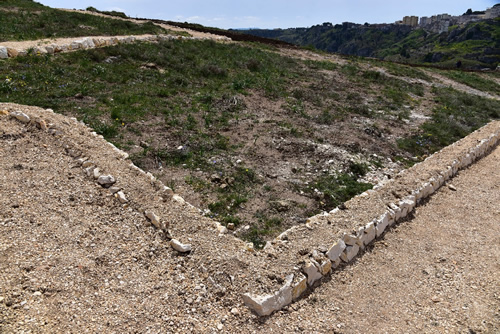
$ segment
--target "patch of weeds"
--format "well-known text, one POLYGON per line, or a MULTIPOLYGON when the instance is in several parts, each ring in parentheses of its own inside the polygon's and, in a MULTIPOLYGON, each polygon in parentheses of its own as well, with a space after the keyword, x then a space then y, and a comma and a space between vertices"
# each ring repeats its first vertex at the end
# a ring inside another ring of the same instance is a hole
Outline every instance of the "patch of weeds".
POLYGON ((348 77, 352 79, 354 79, 360 74, 361 70, 361 69, 357 64, 349 63, 351 64, 342 65, 340 69, 340 71, 348 77))
POLYGON ((313 69, 317 69, 333 71, 338 69, 339 65, 330 61, 320 61, 306 60, 305 63, 307 66, 313 69))
POLYGON ((286 110, 291 113, 291 114, 300 116, 304 118, 309 118, 309 117, 306 112, 304 103, 302 101, 292 97, 290 97, 286 99, 286 103, 284 106, 285 110, 286 110))
POLYGON ((487 123, 491 120, 500 118, 500 102, 495 100, 488 99, 459 92, 451 88, 433 88, 438 104, 434 109, 431 119, 422 124, 418 133, 406 138, 398 139, 398 147, 410 153, 415 156, 423 156, 434 152, 462 138, 487 123))
POLYGON ((334 122, 335 118, 335 117, 331 112, 331 111, 326 109, 321 112, 321 113, 317 118, 317 123, 325 125, 330 125, 334 122))
POLYGON ((375 157, 370 160, 370 163, 377 168, 379 168, 379 169, 384 167, 384 165, 380 157, 375 157))
POLYGON ((340 175, 326 175, 317 177, 307 188, 302 191, 309 193, 312 197, 317 198, 319 208, 323 210, 330 210, 338 206, 342 203, 347 201, 353 197, 373 187, 373 185, 369 183, 358 182, 359 173, 363 173, 366 167, 358 164, 354 164, 349 167, 352 168, 352 172, 339 174, 340 175))
POLYGON ((210 189, 212 187, 210 183, 202 179, 195 176, 189 175, 185 177, 185 183, 191 186, 196 192, 200 192, 200 193, 210 189))
POLYGON ((261 249, 265 246, 266 242, 265 240, 267 236, 271 235, 279 231, 283 220, 279 217, 270 217, 261 212, 257 212, 255 215, 258 221, 257 223, 250 227, 250 229, 241 236, 243 239, 253 243, 254 247, 257 249, 261 249))
POLYGON ((213 202, 208 205, 209 210, 224 223, 232 222, 237 226, 236 222, 230 221, 241 207, 242 204, 246 203, 257 180, 255 172, 249 168, 238 167, 228 175, 224 175, 224 173, 219 172, 221 179, 225 180, 227 183, 224 188, 219 188, 219 192, 217 196, 217 201, 213 202))

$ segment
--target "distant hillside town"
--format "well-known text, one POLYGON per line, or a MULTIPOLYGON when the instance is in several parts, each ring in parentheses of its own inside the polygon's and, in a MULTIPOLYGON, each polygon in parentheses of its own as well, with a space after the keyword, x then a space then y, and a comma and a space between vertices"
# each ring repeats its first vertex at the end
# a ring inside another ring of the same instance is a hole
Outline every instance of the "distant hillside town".
POLYGON ((485 11, 473 12, 470 8, 467 12, 460 16, 453 16, 446 14, 435 15, 431 17, 421 17, 419 22, 419 16, 406 16, 401 20, 395 22, 396 24, 422 28, 437 33, 442 33, 447 32, 450 26, 459 25, 464 25, 469 23, 487 19, 493 19, 500 16, 500 4, 497 4, 491 8, 489 8, 485 11))

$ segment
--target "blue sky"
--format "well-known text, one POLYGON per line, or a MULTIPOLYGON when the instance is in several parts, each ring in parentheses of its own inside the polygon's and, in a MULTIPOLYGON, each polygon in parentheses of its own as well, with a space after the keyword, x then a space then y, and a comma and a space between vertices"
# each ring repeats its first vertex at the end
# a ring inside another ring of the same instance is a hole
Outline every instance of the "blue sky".
POLYGON ((392 23, 406 15, 427 16, 445 13, 453 15, 461 15, 469 8, 476 10, 484 10, 498 3, 498 0, 420 0, 416 1, 396 0, 246 0, 176 0, 170 1, 134 0, 41 0, 40 3, 51 7, 84 9, 88 6, 92 6, 100 10, 114 10, 121 11, 132 17, 154 18, 184 22, 198 23, 203 25, 224 28, 245 28, 249 27, 272 28, 307 27, 325 22, 340 23, 347 21, 358 23, 392 23))

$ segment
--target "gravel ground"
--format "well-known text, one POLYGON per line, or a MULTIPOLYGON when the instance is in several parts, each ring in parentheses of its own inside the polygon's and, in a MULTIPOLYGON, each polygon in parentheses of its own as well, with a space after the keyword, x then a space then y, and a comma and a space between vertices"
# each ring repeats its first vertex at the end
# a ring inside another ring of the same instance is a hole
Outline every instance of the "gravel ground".
MULTIPOLYGON (((60 115, 48 114, 35 107, 1 104, 0 110, 21 110, 31 115, 44 117, 52 131, 41 131, 33 125, 25 125, 5 115, 0 117, 0 329, 7 333, 30 332, 148 332, 153 333, 184 332, 334 332, 349 333, 366 332, 389 333, 496 332, 500 329, 499 308, 500 258, 499 245, 500 153, 499 148, 452 180, 457 192, 444 187, 425 204, 418 207, 414 218, 396 227, 353 264, 335 273, 302 299, 269 317, 259 318, 242 305, 241 293, 255 290, 258 283, 266 290, 280 285, 284 273, 278 269, 290 266, 286 257, 246 251, 244 243, 228 235, 219 236, 213 222, 201 216, 196 209, 172 200, 166 202, 153 182, 135 170, 103 141, 90 136, 85 127, 60 115), (125 205, 87 175, 75 160, 85 155, 105 173, 113 174, 129 200, 125 205), (154 210, 168 226, 173 237, 193 245, 193 251, 185 256, 171 249, 165 237, 145 219, 144 209, 154 210)), ((299 252, 291 246, 289 253, 299 252)))

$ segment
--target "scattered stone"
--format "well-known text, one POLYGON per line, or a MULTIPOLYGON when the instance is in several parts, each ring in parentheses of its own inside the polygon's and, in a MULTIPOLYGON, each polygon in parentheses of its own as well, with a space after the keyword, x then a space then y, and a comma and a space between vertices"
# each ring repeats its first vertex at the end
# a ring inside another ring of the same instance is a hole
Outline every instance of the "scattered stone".
POLYGON ((117 196, 118 199, 121 204, 123 204, 127 202, 128 202, 128 201, 124 193, 122 192, 124 191, 120 191, 118 192, 117 192, 115 196, 117 196))
POLYGON ((230 230, 234 230, 235 228, 235 224, 233 223, 228 223, 227 228, 230 230))
POLYGON ((101 175, 97 180, 98 183, 105 188, 108 188, 116 182, 115 178, 111 175, 101 175))
POLYGON ((237 316, 241 315, 240 311, 236 308, 232 308, 230 312, 234 315, 237 316))
POLYGON ((93 177, 94 179, 98 179, 100 175, 100 170, 99 168, 95 168, 93 171, 93 177))
POLYGON ((9 115, 9 112, 6 110, 0 110, 0 115, 9 115))
POLYGON ((140 144, 140 146, 144 148, 148 148, 150 147, 149 143, 148 143, 145 141, 141 141, 140 144))
POLYGON ((161 229, 163 227, 160 221, 160 218, 154 212, 147 210, 144 213, 145 215, 151 222, 156 228, 161 229))
POLYGON ((42 292, 38 291, 36 291, 32 294, 35 296, 41 296, 42 294, 42 292))
POLYGON ((86 168, 96 165, 91 161, 84 161, 82 164, 82 168, 86 168))
POLYGON ((39 128, 44 131, 47 131, 48 129, 46 122, 43 120, 38 120, 37 123, 38 128, 39 128))
POLYGON ((449 184, 448 187, 449 189, 453 191, 457 191, 457 189, 453 184, 449 184))
POLYGON ((245 246, 245 250, 250 251, 248 252, 252 252, 254 251, 254 247, 253 243, 249 242, 251 243, 246 243, 245 246))
POLYGON ((183 244, 179 241, 175 239, 171 239, 170 242, 171 247, 177 251, 183 253, 189 252, 193 249, 192 248, 191 244, 183 244))
POLYGON ((285 212, 290 210, 292 206, 292 204, 290 201, 284 200, 279 200, 275 201, 272 201, 269 203, 271 207, 275 210, 279 212, 285 212))
POLYGON ((318 249, 318 251, 322 253, 326 253, 328 252, 328 248, 324 246, 319 246, 318 249))
POLYGON ((225 226, 219 224, 217 227, 217 229, 220 235, 221 234, 226 234, 228 230, 227 229, 225 226))
POLYGON ((18 111, 15 111, 10 113, 11 117, 13 117, 20 121, 24 123, 29 123, 30 121, 30 117, 27 115, 23 113, 18 111))

